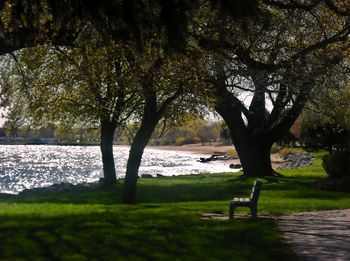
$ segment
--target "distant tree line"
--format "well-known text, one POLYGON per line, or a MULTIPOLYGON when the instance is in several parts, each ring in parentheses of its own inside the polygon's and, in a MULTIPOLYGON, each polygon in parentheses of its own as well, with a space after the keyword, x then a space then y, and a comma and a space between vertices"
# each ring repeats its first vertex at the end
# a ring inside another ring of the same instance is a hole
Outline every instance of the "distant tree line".
MULTIPOLYGON (((155 130, 149 142, 150 145, 179 145, 200 143, 206 145, 214 141, 220 141, 227 144, 231 144, 228 132, 227 127, 223 121, 210 121, 192 116, 187 118, 179 125, 173 125, 164 130, 162 126, 158 126, 155 130)), ((56 144, 97 145, 100 141, 100 130, 98 127, 92 128, 73 126, 62 124, 57 126, 32 128, 32 126, 22 127, 24 126, 13 126, 10 118, 0 130, 0 137, 10 139, 17 138, 21 138, 25 141, 30 142, 45 142, 49 144, 56 144)), ((119 145, 130 145, 132 142, 132 138, 135 133, 131 133, 134 123, 124 128, 116 131, 118 135, 115 135, 113 143, 119 145)), ((15 144, 15 140, 12 140, 13 144, 15 144)))

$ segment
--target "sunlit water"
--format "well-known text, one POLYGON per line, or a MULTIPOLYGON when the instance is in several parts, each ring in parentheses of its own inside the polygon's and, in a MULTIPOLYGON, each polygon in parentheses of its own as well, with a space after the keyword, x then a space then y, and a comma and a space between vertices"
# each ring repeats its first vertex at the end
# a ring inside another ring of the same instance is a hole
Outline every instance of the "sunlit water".
MULTIPOLYGON (((100 150, 98 146, 58 146, 36 145, 0 145, 0 192, 17 193, 26 189, 49 186, 53 184, 64 182, 75 184, 85 182, 93 182, 98 180, 103 176, 100 150)), ((139 175, 148 174, 155 176, 159 174, 166 176, 191 174, 223 172, 231 172, 227 162, 217 162, 201 163, 197 161, 202 155, 181 152, 167 151, 163 151, 155 149, 146 149, 143 158, 139 172, 139 175)), ((114 152, 115 162, 118 178, 124 177, 127 159, 129 151, 129 147, 114 146, 114 152)))

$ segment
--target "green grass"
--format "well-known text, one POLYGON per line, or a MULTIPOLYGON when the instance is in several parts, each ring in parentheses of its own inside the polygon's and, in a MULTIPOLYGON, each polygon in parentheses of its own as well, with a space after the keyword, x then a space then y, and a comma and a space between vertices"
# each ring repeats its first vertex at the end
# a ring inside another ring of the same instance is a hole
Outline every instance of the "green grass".
MULTIPOLYGON (((230 199, 234 196, 243 196, 248 195, 254 179, 241 177, 239 172, 234 174, 206 174, 154 179, 140 179, 138 185, 138 204, 130 206, 119 205, 122 184, 118 184, 115 190, 106 192, 97 186, 78 189, 74 191, 62 193, 30 193, 26 195, 0 197, 0 260, 161 260, 258 260, 296 260, 297 258, 283 240, 273 219, 265 217, 253 222, 247 218, 235 220, 201 220, 202 214, 207 212, 226 213, 230 199)), ((264 178, 259 179, 264 182, 259 203, 259 214, 267 216, 285 214, 294 212, 327 209, 350 208, 350 198, 348 194, 314 190, 311 186, 315 180, 324 176, 319 153, 314 165, 306 168, 281 171, 282 177, 264 178)), ((237 213, 248 214, 248 210, 242 207, 237 213)))

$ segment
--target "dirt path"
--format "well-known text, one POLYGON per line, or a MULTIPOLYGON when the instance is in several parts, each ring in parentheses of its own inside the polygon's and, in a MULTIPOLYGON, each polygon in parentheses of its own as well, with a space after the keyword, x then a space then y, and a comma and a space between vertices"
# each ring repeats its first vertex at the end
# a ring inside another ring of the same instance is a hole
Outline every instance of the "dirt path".
POLYGON ((350 209, 346 209, 344 210, 338 210, 322 211, 299 213, 291 215, 278 217, 277 221, 279 229, 283 232, 284 237, 296 253, 305 260, 323 260, 327 261, 340 260, 350 260, 350 209))

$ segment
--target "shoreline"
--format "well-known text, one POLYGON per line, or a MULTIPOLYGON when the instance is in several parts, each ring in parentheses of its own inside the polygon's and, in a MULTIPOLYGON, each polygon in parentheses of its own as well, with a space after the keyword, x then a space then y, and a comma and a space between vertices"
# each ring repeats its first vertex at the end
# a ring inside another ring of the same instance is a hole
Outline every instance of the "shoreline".
POLYGON ((146 149, 153 149, 158 150, 171 151, 188 152, 194 154, 211 155, 217 153, 225 153, 229 150, 233 150, 235 149, 233 145, 228 145, 214 144, 213 142, 213 145, 209 145, 195 144, 189 144, 178 146, 174 145, 156 146, 147 146, 146 149))
MULTIPOLYGON (((172 151, 188 153, 207 156, 209 157, 214 154, 226 153, 229 150, 235 150, 234 145, 223 145, 219 144, 207 145, 202 146, 201 144, 192 144, 177 146, 173 145, 159 146, 147 146, 146 149, 150 149, 168 151, 172 151)), ((278 153, 274 153, 270 155, 273 169, 277 169, 283 160, 278 153)), ((221 163, 232 164, 240 164, 239 158, 235 159, 225 160, 218 160, 215 162, 221 163)))

